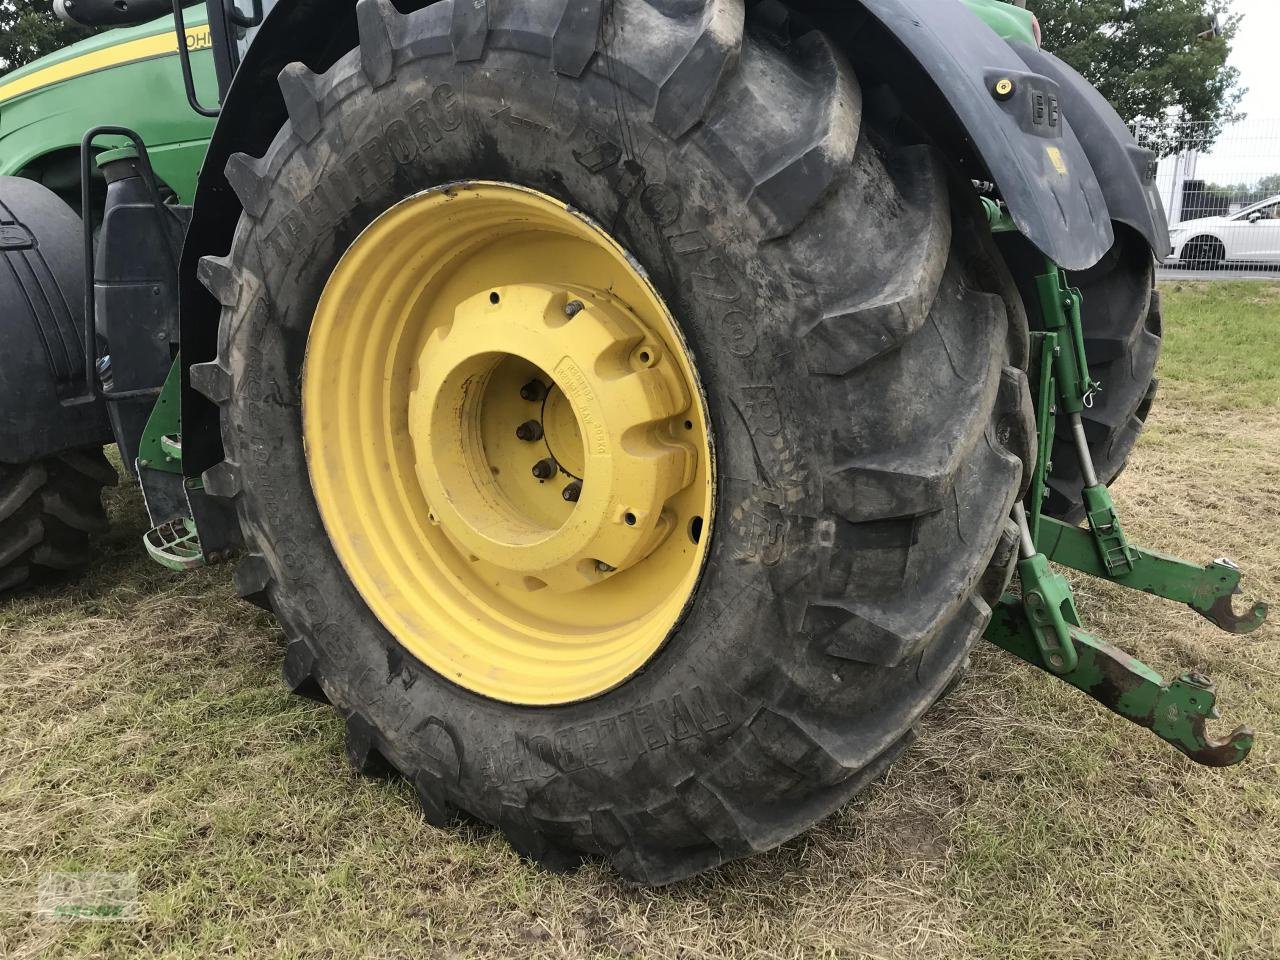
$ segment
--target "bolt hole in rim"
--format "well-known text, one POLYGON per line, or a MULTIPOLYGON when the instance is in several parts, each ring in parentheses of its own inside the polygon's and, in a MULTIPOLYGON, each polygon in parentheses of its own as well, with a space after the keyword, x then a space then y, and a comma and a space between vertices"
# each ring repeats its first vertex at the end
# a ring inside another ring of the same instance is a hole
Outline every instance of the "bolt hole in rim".
POLYGON ((702 516, 696 516, 690 521, 689 530, 689 539, 695 545, 701 543, 704 522, 702 516))
POLYGON ((504 183, 465 183, 431 190, 407 199, 379 216, 345 253, 330 277, 314 316, 303 376, 303 430, 313 493, 338 557, 369 608, 408 651, 436 672, 481 695, 513 703, 548 706, 591 698, 623 683, 652 658, 684 615, 705 561, 714 490, 714 454, 703 392, 677 324, 632 257, 596 224, 545 194, 504 183))

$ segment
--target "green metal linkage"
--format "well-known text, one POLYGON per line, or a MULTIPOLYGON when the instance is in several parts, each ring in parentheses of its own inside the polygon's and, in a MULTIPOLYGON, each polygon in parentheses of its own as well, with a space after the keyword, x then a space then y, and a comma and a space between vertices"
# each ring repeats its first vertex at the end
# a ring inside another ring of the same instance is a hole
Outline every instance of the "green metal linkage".
POLYGON ((1018 233, 1019 229, 1009 213, 1006 207, 996 201, 983 196, 980 201, 993 234, 1006 233, 1018 233))
MULTIPOLYGON (((1248 727, 1239 727, 1225 740, 1210 739, 1205 729, 1207 720, 1216 718, 1216 689, 1209 679, 1190 672, 1167 684, 1153 669, 1121 650, 1072 625, 1070 631, 1072 648, 1078 653, 1075 668, 1054 673, 1112 711, 1149 730, 1198 763, 1219 767, 1243 762, 1252 748, 1255 733, 1248 727)), ((1031 622, 1023 599, 1007 597, 998 604, 985 638, 1034 666, 1044 668, 1038 632, 1031 622)))
POLYGON ((1067 414, 1080 414, 1090 403, 1092 394, 1098 387, 1089 374, 1081 317, 1082 296, 1079 290, 1069 286, 1065 272, 1048 260, 1049 271, 1035 279, 1043 314, 1044 331, 1059 335, 1053 351, 1055 372, 1058 383, 1058 402, 1067 414))
MULTIPOLYGON (((1126 537, 1109 491, 1097 478, 1080 414, 1092 405, 1094 393, 1102 387, 1089 373, 1081 313, 1083 298, 1079 290, 1069 286, 1065 272, 1050 261, 1048 272, 1036 278, 1047 335, 1044 349, 1052 352, 1055 397, 1047 412, 1056 413, 1060 410, 1069 416, 1085 483, 1083 496, 1088 522, 1108 576, 1122 576, 1132 570, 1135 554, 1126 537)), ((1038 540, 1040 533, 1040 504, 1034 503, 1031 517, 1032 534, 1038 540)), ((1042 422, 1048 422, 1042 390, 1041 404, 1037 412, 1042 422)))
POLYGON ((169 473, 182 474, 181 443, 181 355, 175 358, 145 427, 139 443, 138 466, 169 473))
POLYGON ((1137 551, 1128 541, 1125 535, 1109 491, 1104 485, 1096 484, 1083 489, 1083 494, 1087 519, 1097 553, 1102 562, 1107 577, 1114 579, 1122 577, 1132 572, 1137 556, 1137 551))
POLYGON ((1244 616, 1237 616, 1232 598, 1240 594, 1241 571, 1230 561, 1221 559, 1203 567, 1141 547, 1132 547, 1133 561, 1131 569, 1120 575, 1111 574, 1100 557, 1096 542, 1090 531, 1044 517, 1037 546, 1050 561, 1089 575, 1110 580, 1125 587, 1185 604, 1223 630, 1235 634, 1250 633, 1262 625, 1268 614, 1267 603, 1256 602, 1244 616))
MULTIPOLYGON (((1239 634, 1255 630, 1267 616, 1266 604, 1256 604, 1246 616, 1236 616, 1231 599, 1240 592, 1240 571, 1226 559, 1202 568, 1128 543, 1109 491, 1097 478, 1081 417, 1102 385, 1093 381, 1088 368, 1081 316, 1082 296, 1051 261, 1047 272, 1035 279, 1044 318, 1044 331, 1033 335, 1033 346, 1038 347, 1038 381, 1035 401, 1038 433, 1037 462, 1025 506, 1016 506, 1022 557, 1018 566, 1021 594, 1001 599, 986 633, 987 640, 1080 689, 1111 710, 1156 734, 1199 763, 1221 767, 1241 762, 1253 746, 1253 732, 1241 726, 1225 741, 1212 740, 1205 731, 1206 720, 1217 718, 1215 685, 1200 674, 1187 674, 1167 683, 1152 668, 1083 630, 1071 585, 1050 567, 1052 562, 1150 594, 1183 602, 1221 628, 1239 634), (1083 498, 1090 528, 1084 529, 1043 516, 1058 416, 1066 414, 1085 483, 1083 498)), ((993 233, 1013 229, 1003 206, 985 198, 983 202, 993 233)))
POLYGON ((1018 569, 1022 591, 1021 602, 1036 649, 1036 664, 1060 676, 1078 668, 1078 654, 1072 639, 1072 629, 1080 627, 1080 619, 1071 587, 1063 577, 1050 569, 1048 559, 1041 553, 1021 560, 1018 569))

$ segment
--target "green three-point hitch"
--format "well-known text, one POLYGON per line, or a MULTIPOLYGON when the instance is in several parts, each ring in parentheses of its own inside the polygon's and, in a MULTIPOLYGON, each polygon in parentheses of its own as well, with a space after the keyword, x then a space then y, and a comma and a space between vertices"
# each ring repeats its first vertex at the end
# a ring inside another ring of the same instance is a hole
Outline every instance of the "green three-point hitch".
MULTIPOLYGON (((1203 567, 1129 543, 1110 493, 1097 477, 1081 417, 1103 386, 1090 377, 1081 320, 1082 295, 1069 285, 1065 271, 1050 260, 1035 282, 1044 320, 1043 332, 1034 335, 1033 366, 1040 376, 1034 396, 1039 437, 1037 461, 1027 502, 1014 510, 1020 530, 1019 595, 1004 596, 985 635, 989 641, 1085 692, 1105 707, 1156 734, 1195 761, 1210 766, 1227 766, 1244 761, 1254 742, 1249 727, 1238 727, 1223 741, 1209 737, 1205 721, 1217 718, 1215 685, 1206 676, 1189 672, 1168 683, 1146 664, 1084 630, 1070 583, 1052 568, 1053 563, 1148 594, 1184 603, 1227 633, 1247 634, 1265 621, 1267 605, 1257 602, 1245 615, 1237 615, 1232 599, 1241 593, 1239 568, 1224 558, 1203 567), (1083 495, 1088 527, 1080 527, 1043 515, 1057 416, 1066 414, 1085 484, 1083 495)), ((992 201, 984 201, 994 233, 1016 230, 1006 211, 992 201)))

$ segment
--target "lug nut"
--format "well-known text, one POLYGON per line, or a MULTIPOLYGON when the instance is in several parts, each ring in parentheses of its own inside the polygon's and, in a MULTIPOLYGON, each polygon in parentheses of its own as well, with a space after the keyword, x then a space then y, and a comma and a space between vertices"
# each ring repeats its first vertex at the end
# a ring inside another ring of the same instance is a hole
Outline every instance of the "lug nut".
POLYGON ((585 309, 585 305, 579 300, 575 300, 568 303, 564 308, 564 315, 571 319, 585 309))
POLYGON ((565 487, 562 493, 562 497, 566 502, 575 503, 580 499, 582 484, 578 481, 574 481, 565 487))
POLYGON ((542 439, 543 435, 543 427, 537 420, 529 420, 518 427, 516 431, 517 438, 525 442, 533 442, 542 439))
POLYGON ((521 388, 520 395, 524 400, 532 402, 540 402, 547 396, 547 388, 540 380, 534 379, 521 388))
POLYGON ((557 473, 557 464, 555 460, 551 458, 544 458, 536 463, 531 470, 534 477, 540 480, 546 480, 551 478, 557 473))

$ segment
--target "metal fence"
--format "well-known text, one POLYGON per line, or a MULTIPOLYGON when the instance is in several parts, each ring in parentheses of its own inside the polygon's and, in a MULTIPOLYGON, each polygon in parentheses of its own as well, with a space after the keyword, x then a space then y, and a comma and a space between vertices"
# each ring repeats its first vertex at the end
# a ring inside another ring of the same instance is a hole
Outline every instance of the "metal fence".
POLYGON ((1247 118, 1223 129, 1207 123, 1138 124, 1134 131, 1139 143, 1156 151, 1161 158, 1156 179, 1170 224, 1173 253, 1165 267, 1171 270, 1206 272, 1212 275, 1235 276, 1257 274, 1280 278, 1280 118, 1247 118))

